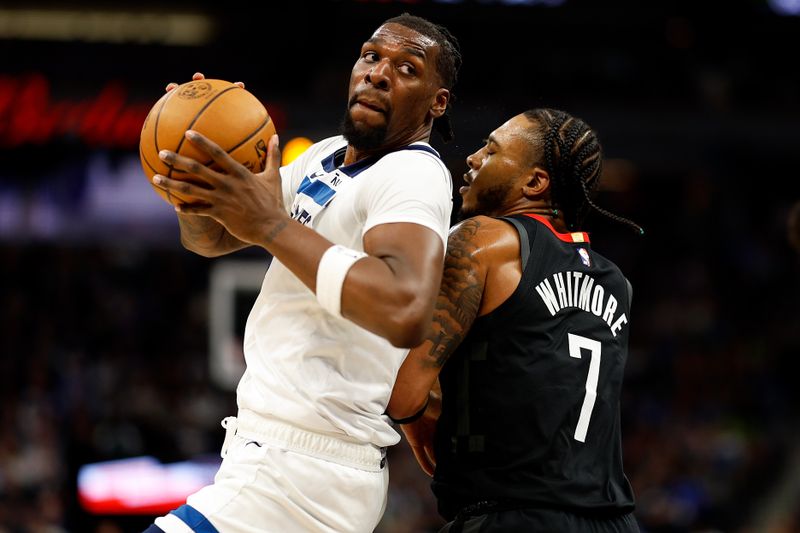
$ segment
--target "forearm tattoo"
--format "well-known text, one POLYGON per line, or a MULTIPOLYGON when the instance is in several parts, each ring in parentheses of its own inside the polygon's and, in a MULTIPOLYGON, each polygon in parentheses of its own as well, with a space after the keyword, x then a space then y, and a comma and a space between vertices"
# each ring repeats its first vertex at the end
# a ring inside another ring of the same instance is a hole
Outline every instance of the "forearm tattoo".
POLYGON ((474 238, 481 224, 472 218, 461 224, 459 228, 449 236, 441 289, 436 302, 432 332, 428 339, 432 344, 429 351, 431 365, 441 367, 460 344, 477 315, 482 297, 484 281, 478 270, 478 261, 474 255, 478 248, 474 238))
POLYGON ((288 223, 286 220, 282 220, 272 228, 266 237, 266 243, 267 245, 271 244, 278 235, 287 227, 288 223))

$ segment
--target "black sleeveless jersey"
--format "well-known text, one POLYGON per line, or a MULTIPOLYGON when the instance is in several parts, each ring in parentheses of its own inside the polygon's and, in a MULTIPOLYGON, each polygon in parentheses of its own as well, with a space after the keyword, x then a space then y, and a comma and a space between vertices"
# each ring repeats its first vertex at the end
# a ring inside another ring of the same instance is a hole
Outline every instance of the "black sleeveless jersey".
POLYGON ((634 504, 632 489, 623 472, 619 407, 622 381, 627 356, 630 312, 630 285, 616 265, 591 249, 587 233, 558 234, 545 218, 534 215, 517 215, 502 218, 516 227, 521 238, 522 278, 514 293, 494 311, 476 319, 468 334, 440 373, 443 403, 434 441, 436 464, 433 486, 442 516, 449 519, 466 506, 486 501, 520 507, 556 508, 587 515, 614 516, 632 512, 634 504))

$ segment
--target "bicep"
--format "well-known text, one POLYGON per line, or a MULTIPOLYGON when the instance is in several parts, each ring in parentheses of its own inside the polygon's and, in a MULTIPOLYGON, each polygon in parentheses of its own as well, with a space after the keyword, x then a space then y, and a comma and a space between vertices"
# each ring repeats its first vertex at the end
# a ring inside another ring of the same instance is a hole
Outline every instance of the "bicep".
POLYGON ((482 259, 482 248, 476 239, 481 223, 474 219, 469 219, 453 229, 449 238, 440 290, 436 300, 433 323, 429 337, 425 342, 430 344, 429 355, 440 368, 462 341, 478 314, 486 280, 487 271, 485 263, 482 259))
POLYGON ((394 346, 408 348, 418 345, 424 338, 430 321, 442 271, 443 244, 435 232, 423 226, 409 223, 393 223, 376 226, 363 235, 363 247, 368 257, 356 262, 348 272, 342 289, 341 306, 342 315, 390 341, 394 346))

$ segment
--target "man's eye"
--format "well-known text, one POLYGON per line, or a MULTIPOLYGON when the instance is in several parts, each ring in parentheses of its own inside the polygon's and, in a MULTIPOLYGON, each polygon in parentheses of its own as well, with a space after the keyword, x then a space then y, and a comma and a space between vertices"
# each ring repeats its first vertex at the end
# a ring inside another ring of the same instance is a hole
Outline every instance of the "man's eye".
POLYGON ((372 51, 368 51, 363 54, 362 58, 369 62, 376 61, 378 57, 376 53, 372 51))
POLYGON ((411 65, 407 64, 403 64, 401 65, 400 65, 399 69, 402 73, 412 75, 416 73, 416 69, 411 65))

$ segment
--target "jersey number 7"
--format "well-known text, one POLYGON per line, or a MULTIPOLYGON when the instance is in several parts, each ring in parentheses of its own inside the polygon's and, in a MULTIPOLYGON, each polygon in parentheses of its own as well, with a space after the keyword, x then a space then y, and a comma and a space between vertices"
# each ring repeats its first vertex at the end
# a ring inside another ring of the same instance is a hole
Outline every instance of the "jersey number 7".
POLYGON ((569 355, 574 358, 581 359, 581 349, 585 349, 590 351, 590 361, 588 374, 585 387, 586 392, 574 436, 575 439, 581 442, 585 442, 587 432, 592 412, 596 399, 601 356, 601 344, 599 341, 578 335, 568 333, 569 351, 569 355))

